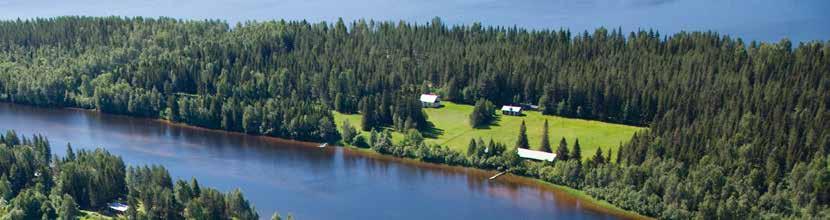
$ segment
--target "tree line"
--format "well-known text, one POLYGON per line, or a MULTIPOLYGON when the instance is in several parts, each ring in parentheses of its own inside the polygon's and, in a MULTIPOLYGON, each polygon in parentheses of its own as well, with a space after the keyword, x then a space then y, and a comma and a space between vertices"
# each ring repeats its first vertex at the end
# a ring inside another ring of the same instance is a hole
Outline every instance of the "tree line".
MULTIPOLYGON (((667 36, 647 29, 628 33, 618 29, 599 28, 592 32, 573 33, 568 30, 531 30, 515 27, 495 27, 478 24, 446 26, 439 18, 425 24, 370 21, 336 22, 276 21, 248 22, 231 25, 218 20, 188 21, 165 18, 63 17, 44 19, 0 21, 0 100, 42 106, 67 106, 98 109, 105 112, 162 118, 206 127, 307 140, 328 141, 342 139, 334 127, 331 110, 364 115, 363 130, 396 129, 418 139, 411 129, 429 129, 429 123, 415 97, 420 93, 438 93, 445 100, 469 104, 484 100, 495 104, 536 104, 544 114, 650 126, 621 147, 616 161, 589 168, 586 161, 573 160, 529 165, 520 173, 579 188, 619 206, 650 216, 668 218, 792 218, 827 217, 830 200, 830 176, 826 167, 830 138, 827 104, 830 100, 830 42, 807 42, 796 45, 785 39, 777 43, 749 42, 712 32, 682 32, 667 36)), ((422 150, 394 147, 398 144, 352 136, 351 141, 395 155, 418 155, 428 161, 469 165, 464 156, 434 147, 422 150)), ((476 114, 474 126, 488 118, 487 114, 476 114)), ((507 166, 514 163, 491 163, 507 166)))
POLYGON ((104 149, 86 150, 73 150, 72 146, 68 144, 65 156, 59 157, 51 153, 50 143, 46 137, 36 135, 29 138, 19 136, 13 131, 8 131, 4 134, 0 134, 0 215, 2 219, 75 219, 83 214, 79 210, 107 211, 109 202, 122 202, 130 205, 123 217, 131 219, 260 219, 255 209, 238 189, 227 193, 223 193, 212 188, 201 186, 194 178, 190 181, 178 180, 174 184, 167 170, 161 166, 127 167, 120 156, 113 155, 104 149))

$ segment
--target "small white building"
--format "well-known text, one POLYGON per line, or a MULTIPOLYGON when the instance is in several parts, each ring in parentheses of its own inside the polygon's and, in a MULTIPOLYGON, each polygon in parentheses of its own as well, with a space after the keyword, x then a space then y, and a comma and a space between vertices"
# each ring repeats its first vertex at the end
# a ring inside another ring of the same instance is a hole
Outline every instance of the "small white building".
POLYGON ((117 202, 113 202, 115 203, 109 203, 108 206, 111 209, 120 212, 124 212, 128 210, 129 206, 125 204, 117 202))
POLYGON ((440 107, 441 105, 439 96, 435 94, 421 94, 420 99, 421 104, 422 102, 423 107, 440 107))
POLYGON ((520 148, 519 147, 518 152, 519 157, 528 159, 532 159, 536 160, 553 162, 556 158, 556 154, 555 153, 551 153, 540 151, 531 150, 527 149, 520 148))
POLYGON ((522 111, 522 107, 519 106, 505 105, 501 108, 502 114, 507 115, 509 115, 520 116, 522 111))

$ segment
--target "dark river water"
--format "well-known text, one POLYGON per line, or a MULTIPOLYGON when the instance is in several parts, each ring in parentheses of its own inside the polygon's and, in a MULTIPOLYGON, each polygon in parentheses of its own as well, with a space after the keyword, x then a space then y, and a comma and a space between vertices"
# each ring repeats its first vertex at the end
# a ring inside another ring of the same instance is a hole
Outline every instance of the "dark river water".
POLYGON ((253 203, 263 218, 268 218, 275 210, 282 214, 291 213, 299 219, 590 219, 615 219, 628 217, 598 207, 525 178, 505 176, 493 181, 486 180, 493 172, 423 163, 364 153, 337 147, 319 148, 314 144, 210 130, 166 123, 161 121, 103 114, 86 110, 66 109, 48 109, 4 103, 0 103, 0 131, 12 129, 25 135, 42 134, 48 136, 55 154, 63 155, 68 141, 77 149, 102 147, 122 157, 130 165, 160 164, 166 166, 174 177, 186 179, 196 177, 202 184, 225 191, 239 187, 253 203))

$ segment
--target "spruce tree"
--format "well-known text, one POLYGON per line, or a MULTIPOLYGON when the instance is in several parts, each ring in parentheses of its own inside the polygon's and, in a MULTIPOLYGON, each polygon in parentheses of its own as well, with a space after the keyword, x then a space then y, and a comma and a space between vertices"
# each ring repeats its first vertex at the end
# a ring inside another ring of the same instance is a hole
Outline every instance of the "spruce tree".
POLYGON ((337 112, 346 113, 346 109, 345 102, 344 98, 343 98, 341 93, 337 93, 334 100, 334 107, 337 112))
POLYGON ((550 145, 549 136, 549 125, 547 120, 545 120, 543 128, 543 131, 541 143, 541 151, 552 153, 552 149, 550 145))
POLYGON ((496 145, 492 138, 490 140, 487 147, 488 151, 487 152, 487 156, 491 156, 496 155, 496 145))
POLYGON ((361 119, 361 129, 364 131, 371 131, 374 125, 374 114, 375 114, 373 110, 374 106, 372 106, 371 99, 364 97, 362 102, 363 104, 361 107, 362 118, 361 119))
POLYGON ((612 149, 610 148, 609 147, 607 154, 605 155, 606 159, 605 163, 608 164, 612 163, 611 162, 612 149))
POLYGON ((476 107, 470 115, 469 118, 469 122, 471 127, 474 128, 480 127, 481 120, 477 111, 478 111, 477 105, 476 107))
POLYGON ((11 200, 14 192, 13 191, 11 183, 6 175, 2 175, 0 178, 0 200, 7 201, 11 200))
POLYGON ((603 155, 602 148, 600 147, 596 152, 592 159, 589 163, 592 165, 597 166, 601 164, 604 164, 606 160, 605 159, 603 155))
POLYGON ((522 148, 527 149, 529 148, 528 140, 526 132, 526 125, 524 120, 523 120, 521 125, 520 128, 518 139, 516 143, 516 147, 518 148, 522 148))
POLYGON ((581 153, 581 149, 578 138, 575 140, 575 144, 573 148, 573 152, 571 158, 575 159, 579 161, 581 161, 582 158, 581 153))
POLYGON ((65 220, 74 220, 79 213, 78 206, 75 202, 73 198, 67 194, 64 194, 61 199, 60 206, 57 211, 58 219, 65 220))
POLYGON ((468 145, 467 152, 467 156, 472 156, 477 150, 477 146, 476 142, 474 138, 471 138, 470 143, 468 145))
POLYGON ((556 156, 557 160, 560 160, 565 161, 571 158, 569 156, 569 151, 567 145, 566 139, 563 137, 560 141, 559 146, 556 151, 556 156))
POLYGON ((66 160, 70 161, 74 161, 76 158, 74 151, 72 148, 71 144, 67 143, 66 154, 66 160))

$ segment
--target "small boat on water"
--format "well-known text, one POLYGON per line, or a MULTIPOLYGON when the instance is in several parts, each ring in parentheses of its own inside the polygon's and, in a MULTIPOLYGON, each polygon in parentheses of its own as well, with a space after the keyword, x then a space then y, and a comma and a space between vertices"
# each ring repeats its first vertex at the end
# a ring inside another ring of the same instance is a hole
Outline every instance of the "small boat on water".
POLYGON ((325 148, 327 145, 327 143, 324 143, 318 146, 320 148, 325 148))

